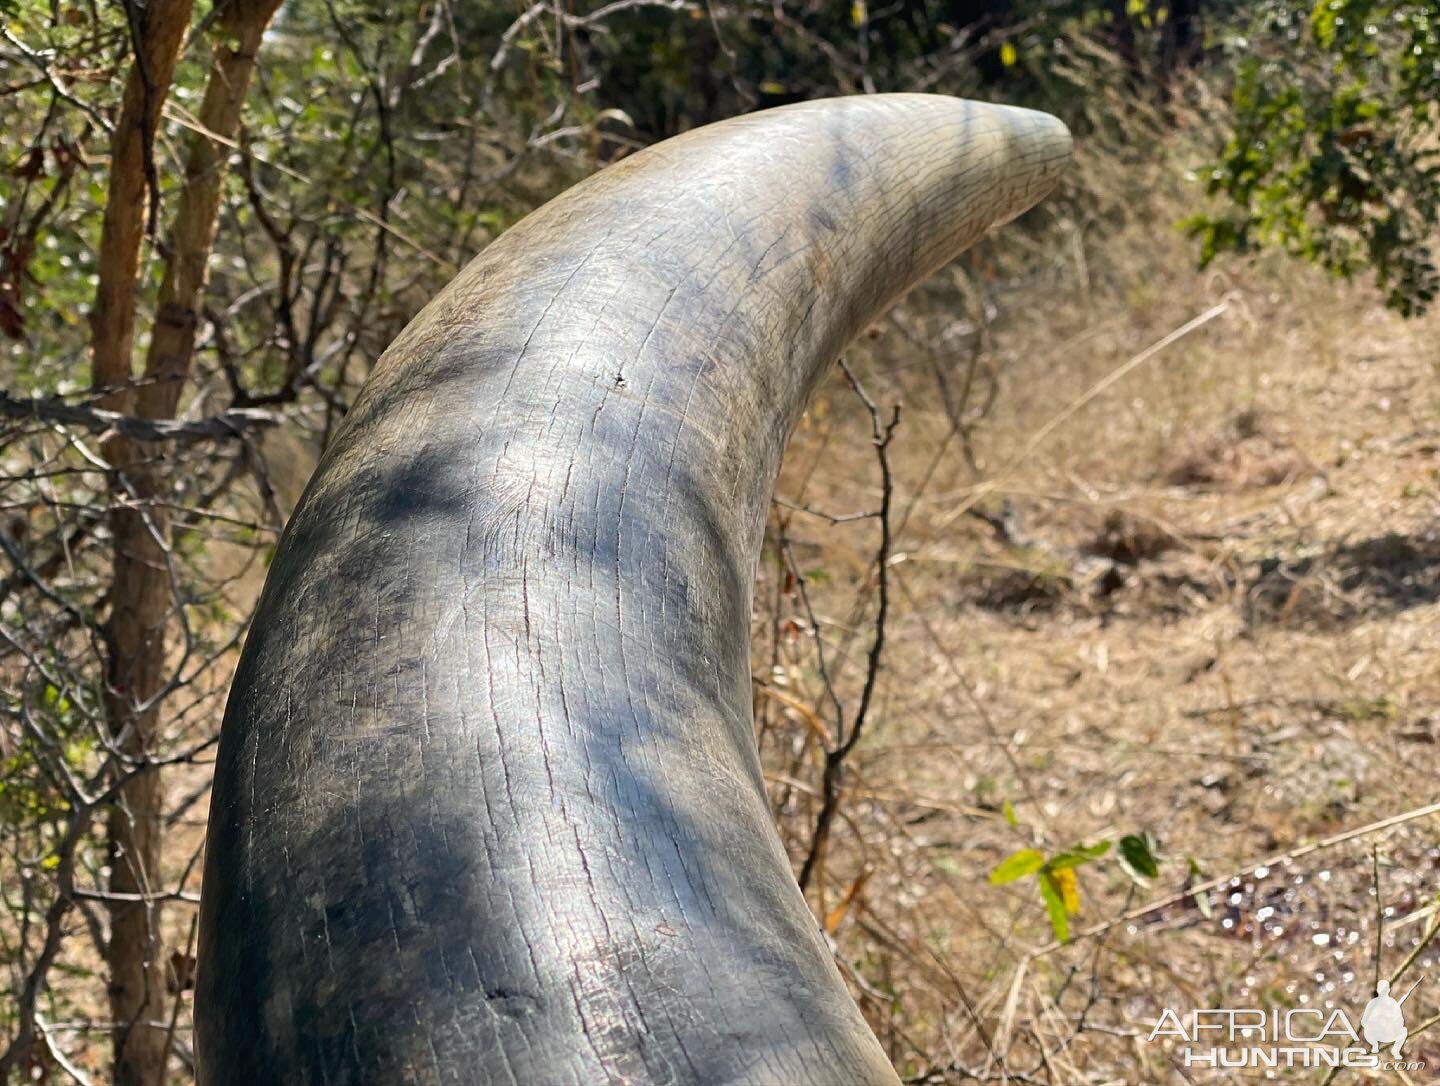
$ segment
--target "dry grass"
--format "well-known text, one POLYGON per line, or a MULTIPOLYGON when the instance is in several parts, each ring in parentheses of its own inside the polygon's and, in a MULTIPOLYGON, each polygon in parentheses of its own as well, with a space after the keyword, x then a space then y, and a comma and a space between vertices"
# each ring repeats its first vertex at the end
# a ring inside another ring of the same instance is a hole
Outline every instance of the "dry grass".
MULTIPOLYGON (((967 287, 932 286, 852 358, 877 401, 903 401, 906 418, 893 448, 900 527, 889 569, 893 597, 879 701, 851 763, 840 821, 813 904, 828 921, 863 1005, 903 1074, 927 1081, 1007 1080, 1063 1084, 1247 1081, 1236 1073, 1179 1068, 1171 1045, 1145 1043, 1163 1007, 1344 1007, 1355 1021, 1373 991, 1377 926, 1371 862, 1379 849, 1384 970, 1396 968, 1432 922, 1440 879, 1439 817, 1427 816, 1253 870, 1255 862, 1434 802, 1440 721, 1440 536, 1435 528, 1440 452, 1435 321, 1408 324, 1382 311, 1372 295, 1278 260, 1196 273, 1193 249, 1172 225, 1200 199, 1185 170, 1205 157, 1204 98, 1176 123, 1141 117, 1083 147, 1072 193, 964 264, 967 287), (1189 897, 1036 956, 1053 936, 1032 882, 990 886, 986 874, 1016 848, 1058 849, 1147 831, 1163 855, 1158 880, 1139 886, 1109 857, 1081 870, 1079 930, 1168 898, 1202 878, 1238 875, 1211 894, 1209 916, 1189 897), (992 376, 999 386, 988 414, 970 429, 968 459, 951 433, 955 393, 974 365, 971 404, 984 404, 992 376), (1221 302, 1223 312, 1107 383, 1145 348, 1221 302), (949 412, 934 368, 949 367, 949 412)), ((791 542, 838 693, 852 711, 873 623, 875 522, 830 523, 792 506, 845 514, 879 504, 867 417, 838 378, 798 434, 781 481, 775 524, 791 542)), ((762 565, 756 632, 756 677, 788 698, 759 696, 762 739, 785 834, 802 856, 812 823, 819 764, 813 719, 832 720, 804 607, 775 552, 762 565)), ((1440 1010, 1440 973, 1406 1007, 1410 1027, 1440 1010)), ((1406 1055, 1440 1069, 1440 1035, 1411 1040, 1406 1055)), ((1405 982, 1436 964, 1427 949, 1405 982)))
MULTIPOLYGON (((1407 324, 1381 311, 1373 296, 1278 260, 1196 273, 1193 248, 1173 227, 1199 197, 1185 170, 1206 158, 1219 107, 1199 90, 1165 119, 1097 96, 1096 115, 1128 118, 1085 143, 1069 191, 923 289, 852 352, 851 362, 879 403, 904 402, 905 417, 890 453, 897 473, 888 637, 876 703, 847 769, 839 819, 811 898, 869 1016, 901 1073, 914 1081, 1079 1084, 1232 1081, 1218 1073, 1176 1067, 1173 1046, 1145 1041, 1163 1007, 1334 1006, 1359 1014, 1374 978, 1377 928, 1372 863, 1380 863, 1383 969, 1394 969, 1433 923, 1440 870, 1434 815, 1371 831, 1366 826, 1435 801, 1440 721, 1440 540, 1434 527, 1440 466, 1436 321, 1407 324), (987 872, 1017 848, 1058 849, 1144 831, 1159 843, 1160 877, 1140 886, 1110 857, 1080 870, 1077 930, 1110 925, 1058 948, 1033 885, 990 886, 987 872), (1143 352, 1222 303, 1223 310, 1159 350, 1143 352), (1207 916, 1187 886, 1218 877, 1207 916), (1307 843, 1350 832, 1350 840, 1306 852, 1307 843)), ((867 415, 838 375, 806 419, 787 460, 774 517, 803 580, 796 584, 779 547, 766 551, 756 595, 757 720, 781 825, 799 864, 813 828, 823 739, 835 717, 815 656, 817 632, 837 694, 853 714, 874 622, 875 521, 832 522, 793 507, 843 514, 874 509, 880 499, 867 415)), ((98 980, 78 976, 57 986, 87 1044, 67 1045, 98 1082, 106 1067, 98 980)), ((195 794, 170 837, 170 875, 178 877, 202 842, 204 766, 173 776, 175 795, 195 794)), ((1440 1010, 1440 972, 1406 1007, 1411 1026, 1440 1010)), ((1440 1069, 1440 1035, 1412 1040, 1406 1053, 1440 1069)), ((192 910, 170 909, 169 945, 186 945, 192 910)), ((177 1034, 188 1039, 188 994, 177 1034)), ((1436 965, 1427 951, 1411 975, 1436 965)))

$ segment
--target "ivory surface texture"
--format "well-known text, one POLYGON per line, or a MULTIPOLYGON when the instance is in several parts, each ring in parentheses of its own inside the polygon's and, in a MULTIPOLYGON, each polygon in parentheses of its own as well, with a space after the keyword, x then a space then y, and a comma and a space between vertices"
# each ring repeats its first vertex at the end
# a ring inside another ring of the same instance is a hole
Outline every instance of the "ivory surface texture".
POLYGON ((797 885, 768 811, 752 729, 749 635, 752 584, 768 501, 786 440, 820 377, 850 339, 910 287, 1049 191, 1070 155, 1066 128, 1044 114, 935 96, 881 95, 810 102, 722 122, 664 142, 605 169, 519 222, 457 276, 386 350, 318 468, 279 545, 230 696, 219 750, 204 880, 196 1022, 203 1083, 428 1084, 737 1083, 841 1086, 898 1081, 848 992, 797 885))

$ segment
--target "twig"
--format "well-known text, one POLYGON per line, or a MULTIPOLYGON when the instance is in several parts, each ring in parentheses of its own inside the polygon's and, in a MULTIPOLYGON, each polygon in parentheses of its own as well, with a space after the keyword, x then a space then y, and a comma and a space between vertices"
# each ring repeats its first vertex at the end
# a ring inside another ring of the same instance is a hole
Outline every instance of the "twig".
POLYGON ((249 429, 274 426, 282 420, 276 415, 256 409, 236 408, 196 421, 149 420, 89 406, 67 404, 55 398, 17 398, 0 390, 0 417, 34 420, 53 424, 77 426, 94 433, 114 432, 132 441, 191 443, 239 438, 249 429))
MULTIPOLYGON (((176 1029, 183 1001, 183 993, 185 986, 181 977, 175 975, 175 997, 172 1011, 168 1024, 161 1056, 158 1062, 163 1074, 163 1069, 167 1066, 170 1054, 174 1046, 176 1029)), ((191 917, 184 955, 187 959, 194 953, 196 936, 198 931, 199 915, 197 911, 191 917)))
POLYGON ((1372 986, 1378 986, 1381 970, 1383 946, 1384 912, 1379 859, 1379 845, 1376 841, 1372 846, 1372 868, 1376 913, 1376 921, 1374 959, 1374 972, 1372 986))
POLYGON ((833 525, 878 517, 878 511, 861 511, 843 514, 831 514, 804 504, 797 504, 776 496, 772 500, 775 504, 784 508, 807 514, 824 520, 833 525))
POLYGON ((80 1086, 92 1086, 92 1082, 85 1073, 70 1060, 51 1035, 50 1031, 43 1017, 37 1012, 35 1016, 36 1028, 51 1058, 80 1086))
POLYGON ((844 729, 843 720, 837 722, 836 744, 827 752, 822 779, 822 801, 808 851, 797 879, 803 892, 822 858, 838 803, 845 761, 860 739, 877 684, 884 648, 889 602, 889 566, 893 542, 891 512, 894 494, 894 481, 888 454, 889 446, 900 420, 900 408, 897 404, 888 423, 884 422, 880 409, 842 360, 841 368, 851 386, 864 405, 871 419, 872 437, 881 474, 881 499, 877 517, 880 528, 880 538, 876 555, 877 608, 872 639, 860 699, 848 731, 844 729))

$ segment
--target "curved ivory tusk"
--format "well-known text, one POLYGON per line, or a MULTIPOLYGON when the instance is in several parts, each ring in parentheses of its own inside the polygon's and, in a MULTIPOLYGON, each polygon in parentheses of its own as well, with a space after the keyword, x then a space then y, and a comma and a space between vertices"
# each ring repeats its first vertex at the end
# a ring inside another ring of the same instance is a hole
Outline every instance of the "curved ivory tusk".
POLYGON ((1069 156, 1069 133, 1045 114, 924 95, 878 95, 794 105, 702 128, 632 156, 568 191, 510 230, 461 273, 386 351, 319 467, 280 544, 231 693, 218 758, 205 873, 197 1020, 204 1083, 880 1083, 896 1077, 847 992, 798 888, 767 808, 752 730, 749 640, 752 580, 770 491, 787 437, 819 377, 857 330, 991 226, 1014 217, 1048 191, 1069 156))

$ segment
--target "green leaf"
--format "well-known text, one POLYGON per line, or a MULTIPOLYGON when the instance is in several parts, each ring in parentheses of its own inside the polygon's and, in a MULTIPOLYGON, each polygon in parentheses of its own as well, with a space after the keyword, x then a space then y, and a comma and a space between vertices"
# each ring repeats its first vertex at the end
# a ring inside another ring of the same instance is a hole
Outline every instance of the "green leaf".
POLYGON ((1055 855, 1043 866, 1049 871, 1058 871, 1077 867, 1104 856, 1110 849, 1112 843, 1105 841, 1092 846, 1078 844, 1055 855))
POLYGON ((1127 835, 1121 838, 1119 845, 1121 855, 1127 865, 1136 873, 1148 879, 1158 878, 1158 863, 1155 855, 1151 838, 1147 835, 1127 835))
POLYGON ((1018 826, 1018 820, 1011 802, 1007 800, 1002 803, 1002 812, 1008 824, 1013 827, 1018 826))
POLYGON ((1003 885, 1040 871, 1046 865, 1045 857, 1038 850, 1026 848, 1016 851, 993 869, 988 880, 994 885, 1003 885))
MULTIPOLYGON (((1192 897, 1199 911, 1206 920, 1212 919, 1213 913, 1209 891, 1200 891, 1193 894, 1192 897)), ((1188 862, 1190 881, 1202 881, 1204 877, 1204 872, 1201 866, 1195 859, 1191 858, 1188 862)))

